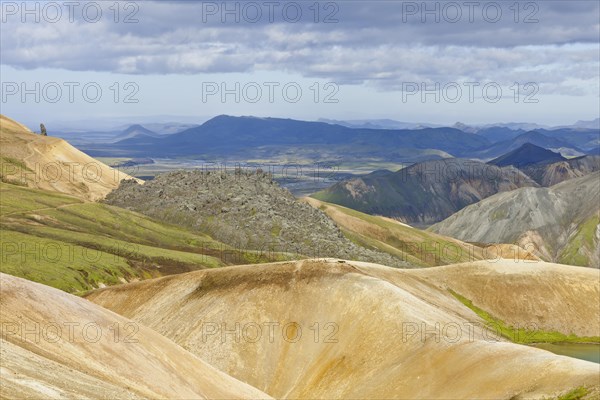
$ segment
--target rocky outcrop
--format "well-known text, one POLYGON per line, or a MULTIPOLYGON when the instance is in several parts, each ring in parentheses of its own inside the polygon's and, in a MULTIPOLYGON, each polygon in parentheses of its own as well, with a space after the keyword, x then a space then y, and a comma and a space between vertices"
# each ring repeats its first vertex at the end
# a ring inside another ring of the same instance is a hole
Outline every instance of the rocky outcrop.
POLYGON ((272 180, 270 175, 260 172, 255 173, 214 171, 183 171, 160 175, 142 185, 130 180, 123 182, 119 188, 107 196, 106 203, 137 211, 162 221, 184 225, 207 234, 220 241, 240 249, 286 253, 308 257, 335 257, 385 263, 392 266, 405 267, 410 265, 388 254, 366 249, 356 245, 346 238, 332 220, 324 213, 296 200, 292 194, 272 180))

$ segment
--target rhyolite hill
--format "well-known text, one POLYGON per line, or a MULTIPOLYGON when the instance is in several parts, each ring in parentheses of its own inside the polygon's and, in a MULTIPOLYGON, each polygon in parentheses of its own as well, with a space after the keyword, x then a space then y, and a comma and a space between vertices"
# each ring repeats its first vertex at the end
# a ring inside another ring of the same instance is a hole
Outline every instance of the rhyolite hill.
POLYGON ((547 260, 566 264, 593 267, 600 267, 600 195, 600 171, 578 178, 570 179, 548 188, 523 188, 509 192, 499 193, 463 209, 441 222, 431 227, 434 232, 466 241, 489 243, 515 243, 535 252, 547 260))

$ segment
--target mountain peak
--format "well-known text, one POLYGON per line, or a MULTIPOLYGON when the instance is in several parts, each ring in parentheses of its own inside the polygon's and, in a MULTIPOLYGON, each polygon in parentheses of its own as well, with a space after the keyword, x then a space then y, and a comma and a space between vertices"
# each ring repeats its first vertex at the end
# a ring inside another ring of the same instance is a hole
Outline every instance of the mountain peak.
POLYGON ((533 164, 544 163, 550 163, 567 160, 560 154, 528 142, 526 142, 518 148, 493 160, 488 163, 494 165, 502 167, 507 166, 515 166, 520 167, 533 164))
POLYGON ((139 124, 134 124, 130 126, 123 131, 124 134, 129 134, 134 132, 138 133, 140 132, 153 134, 154 132, 151 131, 143 126, 139 124))

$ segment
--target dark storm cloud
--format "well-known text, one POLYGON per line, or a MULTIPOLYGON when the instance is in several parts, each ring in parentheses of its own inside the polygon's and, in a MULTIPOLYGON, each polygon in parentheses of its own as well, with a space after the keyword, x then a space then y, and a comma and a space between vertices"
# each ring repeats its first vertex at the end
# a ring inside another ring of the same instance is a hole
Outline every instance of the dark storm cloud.
MULTIPOLYGON (((548 82, 555 93, 577 93, 588 90, 597 90, 600 28, 599 3, 595 1, 559 1, 511 2, 363 2, 347 1, 318 3, 320 8, 316 24, 313 2, 300 3, 303 16, 294 24, 295 6, 276 2, 238 2, 240 22, 236 23, 233 14, 225 15, 226 23, 222 23, 224 2, 137 2, 136 7, 120 11, 118 24, 108 7, 112 2, 102 3, 103 17, 96 23, 86 22, 80 12, 75 12, 72 24, 65 16, 56 23, 46 21, 21 23, 21 14, 3 15, 1 42, 3 64, 19 68, 51 67, 82 71, 108 71, 135 74, 180 74, 232 72, 250 72, 260 70, 289 71, 306 76, 327 78, 340 83, 368 83, 384 88, 397 88, 403 81, 514 80, 548 82), (123 19, 133 10, 138 23, 123 23, 123 19), (255 17, 256 4, 263 14, 256 22, 248 21, 255 17), (334 23, 323 23, 328 15, 334 23), (425 13, 425 7, 435 13, 425 13)), ((234 10, 237 4, 231 1, 226 7, 234 10)))

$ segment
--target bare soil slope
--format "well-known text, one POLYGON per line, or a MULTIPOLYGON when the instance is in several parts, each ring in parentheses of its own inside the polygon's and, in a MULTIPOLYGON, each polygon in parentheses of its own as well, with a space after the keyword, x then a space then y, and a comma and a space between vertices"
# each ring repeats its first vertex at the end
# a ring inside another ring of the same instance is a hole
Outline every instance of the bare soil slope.
POLYGON ((195 272, 98 290, 89 295, 89 299, 154 329, 220 369, 278 398, 338 399, 343 398, 425 398, 432 399, 465 398, 494 399, 556 397, 583 385, 597 395, 600 375, 597 364, 560 356, 538 349, 508 342, 483 329, 483 320, 447 291, 451 287, 473 297, 480 306, 498 310, 500 295, 528 296, 528 302, 514 301, 514 318, 560 319, 558 326, 581 334, 593 332, 598 336, 598 280, 595 271, 540 263, 514 265, 511 260, 493 264, 486 262, 421 270, 401 270, 370 264, 329 259, 235 267, 195 272), (478 298, 477 286, 482 284, 481 274, 488 274, 484 288, 493 293, 490 301, 478 298), (530 270, 542 271, 531 286, 524 285, 523 280, 530 270), (565 289, 560 282, 568 277, 583 288, 565 289), (544 291, 529 291, 534 287, 549 285, 554 296, 544 297, 544 291), (581 310, 581 314, 563 313, 563 302, 581 310), (457 284, 458 276, 463 280, 462 286, 457 284))
POLYGON ((575 158, 550 164, 532 165, 521 168, 525 173, 541 185, 546 187, 555 185, 561 182, 586 175, 600 170, 600 156, 593 155, 586 156, 575 158))
POLYGON ((30 187, 69 194, 88 201, 95 201, 103 198, 111 191, 119 186, 120 181, 131 177, 100 162, 80 151, 62 139, 35 134, 22 125, 0 114, 0 176, 1 180, 10 183, 19 183, 30 187))
MULTIPOLYGON (((444 290, 452 290, 471 300, 473 304, 512 326, 526 327, 528 325, 538 330, 559 332, 584 337, 600 336, 600 270, 534 261, 499 260, 459 264, 428 269, 414 270, 406 274, 390 274, 387 268, 379 268, 371 274, 395 283, 400 282, 408 275, 420 280, 429 282, 444 290)), ((411 290, 411 286, 404 285, 407 290, 411 290)))
POLYGON ((242 398, 253 399, 268 398, 265 394, 215 369, 169 340, 153 331, 85 300, 49 287, 0 273, 0 319, 2 330, 0 357, 0 398, 105 398, 109 399, 156 398, 202 399, 211 398, 242 398))
POLYGON ((374 248, 392 255, 413 264, 426 267, 431 266, 454 264, 464 262, 500 258, 522 260, 540 260, 536 256, 515 245, 505 244, 482 246, 465 242, 425 230, 415 228, 390 218, 365 214, 345 207, 320 201, 309 196, 301 199, 312 206, 325 212, 342 230, 346 236, 355 242, 367 248, 374 248))
POLYGON ((549 188, 524 188, 495 195, 463 209, 430 228, 434 232, 467 241, 489 243, 517 243, 536 252, 545 259, 566 264, 600 268, 600 170, 582 177, 568 180, 549 188))

